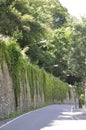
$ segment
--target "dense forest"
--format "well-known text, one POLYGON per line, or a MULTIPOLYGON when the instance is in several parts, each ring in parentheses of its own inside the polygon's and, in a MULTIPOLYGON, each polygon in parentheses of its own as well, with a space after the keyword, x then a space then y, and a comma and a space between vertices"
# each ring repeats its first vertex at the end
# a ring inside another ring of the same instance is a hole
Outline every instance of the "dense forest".
POLYGON ((66 82, 72 85, 75 85, 77 90, 78 90, 78 94, 82 93, 84 89, 86 80, 86 27, 86 18, 84 17, 80 20, 74 17, 69 14, 66 8, 62 7, 62 6, 59 1, 60 0, 0 0, 0 37, 6 37, 4 38, 10 37, 16 40, 16 41, 20 47, 26 54, 30 63, 35 65, 42 69, 51 74, 51 73, 56 77, 60 78, 61 80, 66 82))

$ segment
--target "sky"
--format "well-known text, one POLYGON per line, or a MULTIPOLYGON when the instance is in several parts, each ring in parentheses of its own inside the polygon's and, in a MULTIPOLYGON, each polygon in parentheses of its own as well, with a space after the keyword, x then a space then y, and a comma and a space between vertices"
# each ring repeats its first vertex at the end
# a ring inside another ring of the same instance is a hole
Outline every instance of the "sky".
POLYGON ((82 16, 86 16, 86 0, 59 0, 62 5, 63 6, 67 8, 69 13, 72 15, 78 17, 76 18, 80 18, 82 16))

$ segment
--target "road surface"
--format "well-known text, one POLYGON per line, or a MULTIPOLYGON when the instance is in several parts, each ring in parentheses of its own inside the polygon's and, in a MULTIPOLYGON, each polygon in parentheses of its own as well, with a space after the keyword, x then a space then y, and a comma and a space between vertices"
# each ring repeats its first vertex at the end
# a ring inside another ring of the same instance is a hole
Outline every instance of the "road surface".
POLYGON ((59 129, 57 130, 62 130, 64 129, 69 130, 69 129, 71 130, 76 128, 77 129, 86 129, 85 121, 86 117, 86 115, 84 115, 80 112, 72 112, 71 110, 72 106, 70 105, 53 105, 45 107, 44 108, 33 111, 25 114, 16 118, 11 121, 8 122, 0 127, 0 130, 55 130, 59 129))

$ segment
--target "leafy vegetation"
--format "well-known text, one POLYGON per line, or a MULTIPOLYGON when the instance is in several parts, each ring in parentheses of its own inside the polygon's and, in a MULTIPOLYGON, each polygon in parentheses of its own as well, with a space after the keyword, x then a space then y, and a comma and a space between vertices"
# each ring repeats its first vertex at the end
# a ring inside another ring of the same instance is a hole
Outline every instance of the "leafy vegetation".
MULTIPOLYGON (((61 88, 58 88, 58 86, 58 82, 56 86, 56 79, 52 77, 52 73, 55 76, 68 83, 76 86, 77 91, 79 95, 84 91, 84 89, 86 82, 86 43, 85 45, 86 38, 85 33, 86 35, 86 18, 82 16, 82 21, 80 21, 76 18, 69 15, 66 8, 62 7, 62 6, 59 1, 60 0, 1 0, 0 3, 0 34, 5 37, 12 37, 12 38, 8 45, 5 46, 1 40, 0 45, 2 49, 3 49, 3 54, 1 50, 0 53, 1 56, 0 61, 4 61, 2 59, 6 58, 9 67, 9 71, 10 71, 12 75, 14 72, 13 78, 15 82, 14 89, 16 85, 19 88, 19 82, 21 73, 24 75, 29 71, 28 74, 30 82, 31 92, 32 98, 33 100, 34 90, 33 88, 37 88, 41 83, 42 87, 41 88, 39 87, 40 94, 42 88, 45 93, 45 97, 47 97, 46 100, 50 99, 51 100, 56 98, 59 99, 63 100, 63 99, 60 94, 59 96, 60 91, 62 92, 61 88), (27 56, 30 62, 31 63, 35 65, 35 67, 29 66, 29 70, 27 67, 29 63, 26 62, 25 58, 22 59, 22 54, 19 52, 23 52, 25 48, 29 47, 27 48, 29 48, 26 53, 27 56), (53 89, 53 92, 46 96, 47 91, 51 92, 53 89), (46 84, 49 85, 50 83, 50 88, 45 88, 46 84), (46 77, 47 74, 45 74, 44 70, 50 74, 46 77), (39 70, 37 66, 42 69, 39 73, 38 69, 39 70), (54 93, 58 93, 59 97, 55 97, 58 95, 54 93), (36 82, 39 78, 40 82, 36 82), (49 78, 53 79, 50 82, 49 78), (19 46, 15 45, 17 43, 19 46), (58 89, 56 92, 57 87, 58 89), (19 71, 22 70, 24 71, 19 71)), ((17 95, 21 92, 18 88, 18 94, 16 93, 17 95)), ((25 75, 24 78, 25 80, 25 75)))
POLYGON ((8 64, 9 71, 12 78, 14 91, 15 99, 15 107, 17 110, 18 104, 19 99, 20 101, 21 86, 20 88, 21 83, 24 84, 24 88, 26 86, 26 88, 23 90, 26 90, 24 93, 27 95, 27 87, 25 83, 27 84, 26 78, 26 74, 27 75, 30 88, 30 90, 32 102, 34 102, 34 97, 35 93, 33 92, 36 92, 36 95, 40 94, 40 96, 44 95, 44 98, 46 103, 53 102, 54 100, 59 101, 63 101, 65 97, 66 99, 68 89, 68 85, 64 83, 57 78, 53 77, 52 75, 48 74, 42 69, 40 69, 36 66, 29 63, 27 58, 25 54, 25 49, 23 50, 22 51, 18 45, 18 44, 14 38, 8 38, 8 40, 3 41, 2 39, 0 42, 0 52, 3 52, 0 54, 0 58, 3 54, 1 61, 5 62, 8 64), (52 91, 56 91, 56 96, 54 96, 54 92, 52 91))

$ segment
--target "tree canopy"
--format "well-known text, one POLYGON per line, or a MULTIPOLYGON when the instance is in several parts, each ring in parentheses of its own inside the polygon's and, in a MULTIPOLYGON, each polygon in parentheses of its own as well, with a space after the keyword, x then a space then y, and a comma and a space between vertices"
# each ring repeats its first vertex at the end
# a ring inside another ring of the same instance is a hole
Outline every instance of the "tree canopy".
POLYGON ((82 16, 82 22, 80 21, 76 18, 71 16, 68 12, 66 8, 62 7, 62 6, 59 1, 60 0, 1 0, 0 3, 0 34, 4 35, 5 36, 14 37, 17 41, 17 42, 23 50, 26 46, 30 48, 28 50, 26 53, 29 58, 31 63, 34 64, 38 65, 40 68, 44 68, 47 72, 51 73, 55 76, 60 78, 72 84, 79 83, 84 83, 85 85, 86 79, 86 45, 85 40, 86 42, 86 35, 85 37, 86 31, 86 18, 82 16), (72 82, 69 82, 71 78, 72 82))

